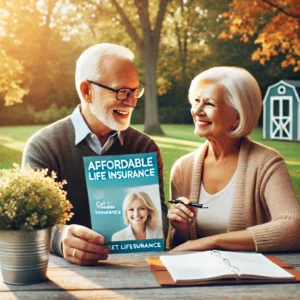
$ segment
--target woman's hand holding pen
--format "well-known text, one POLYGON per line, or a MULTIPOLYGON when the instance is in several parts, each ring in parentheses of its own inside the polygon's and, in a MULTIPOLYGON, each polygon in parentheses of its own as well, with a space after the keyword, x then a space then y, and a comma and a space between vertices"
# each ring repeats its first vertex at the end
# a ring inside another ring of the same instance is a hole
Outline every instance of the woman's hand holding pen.
POLYGON ((172 205, 168 212, 168 218, 171 224, 178 234, 179 233, 188 233, 188 231, 195 217, 196 208, 188 205, 192 202, 190 200, 184 197, 179 197, 178 200, 180 200, 184 203, 178 203, 174 205, 172 205))

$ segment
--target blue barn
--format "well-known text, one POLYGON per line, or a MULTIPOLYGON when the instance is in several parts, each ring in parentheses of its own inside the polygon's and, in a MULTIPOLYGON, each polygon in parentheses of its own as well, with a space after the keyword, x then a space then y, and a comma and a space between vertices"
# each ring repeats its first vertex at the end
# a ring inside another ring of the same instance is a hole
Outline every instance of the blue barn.
POLYGON ((269 86, 263 101, 263 137, 266 139, 276 139, 283 140, 300 141, 300 80, 282 80, 275 84, 270 86, 269 86))

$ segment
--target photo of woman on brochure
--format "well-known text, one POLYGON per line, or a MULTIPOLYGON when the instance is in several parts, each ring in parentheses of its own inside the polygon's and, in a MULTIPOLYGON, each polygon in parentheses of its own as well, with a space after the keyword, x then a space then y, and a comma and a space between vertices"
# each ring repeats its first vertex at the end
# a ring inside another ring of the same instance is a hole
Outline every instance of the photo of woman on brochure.
POLYGON ((111 241, 143 240, 148 239, 154 239, 163 238, 163 233, 162 228, 158 226, 158 211, 153 202, 147 193, 143 192, 130 192, 125 198, 123 204, 123 213, 124 223, 127 227, 113 234, 111 241))

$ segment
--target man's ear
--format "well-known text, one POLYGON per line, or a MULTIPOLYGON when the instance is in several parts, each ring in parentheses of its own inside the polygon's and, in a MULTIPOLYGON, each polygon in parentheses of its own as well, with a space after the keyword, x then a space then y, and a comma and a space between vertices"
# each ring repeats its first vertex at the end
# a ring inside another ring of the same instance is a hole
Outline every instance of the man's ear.
POLYGON ((87 103, 91 103, 91 95, 90 84, 86 81, 82 81, 80 85, 80 90, 82 95, 84 99, 87 103))

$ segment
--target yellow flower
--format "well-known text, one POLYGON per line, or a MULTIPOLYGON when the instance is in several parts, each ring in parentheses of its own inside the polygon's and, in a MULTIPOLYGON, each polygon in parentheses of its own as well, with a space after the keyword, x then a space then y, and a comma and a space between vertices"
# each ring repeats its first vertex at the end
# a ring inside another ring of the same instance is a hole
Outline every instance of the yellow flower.
POLYGON ((27 230, 39 229, 51 227, 57 224, 64 224, 74 215, 71 211, 72 205, 66 197, 66 192, 63 188, 67 181, 58 182, 54 181, 57 177, 54 171, 48 176, 48 169, 34 170, 28 166, 22 169, 15 163, 11 169, 0 169, 0 229, 11 229, 16 230, 20 229, 27 230))
POLYGON ((13 219, 16 215, 16 211, 17 207, 15 206, 16 202, 12 200, 9 201, 11 202, 3 204, 5 209, 6 209, 5 214, 11 219, 13 219))

